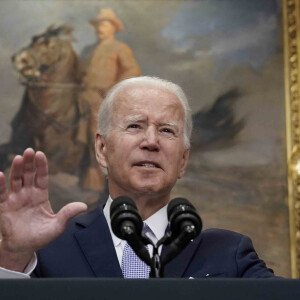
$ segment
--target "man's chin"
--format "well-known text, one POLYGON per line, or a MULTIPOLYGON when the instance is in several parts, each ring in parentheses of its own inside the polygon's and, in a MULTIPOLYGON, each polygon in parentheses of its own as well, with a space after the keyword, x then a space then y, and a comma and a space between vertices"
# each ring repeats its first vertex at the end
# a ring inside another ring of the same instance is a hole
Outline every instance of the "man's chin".
POLYGON ((165 185, 164 187, 161 182, 158 183, 149 183, 139 184, 134 186, 134 189, 136 193, 137 194, 143 196, 141 195, 146 195, 150 196, 159 197, 166 194, 171 189, 167 189, 165 185))

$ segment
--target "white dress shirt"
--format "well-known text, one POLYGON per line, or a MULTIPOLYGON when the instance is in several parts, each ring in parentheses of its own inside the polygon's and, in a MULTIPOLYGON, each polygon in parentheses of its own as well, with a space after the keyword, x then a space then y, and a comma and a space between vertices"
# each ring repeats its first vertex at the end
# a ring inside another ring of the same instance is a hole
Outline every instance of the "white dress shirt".
MULTIPOLYGON (((164 236, 168 224, 167 213, 167 205, 166 205, 144 221, 148 226, 151 230, 151 232, 147 233, 147 236, 155 243, 164 236)), ((122 259, 123 251, 126 241, 119 238, 112 232, 110 218, 110 207, 113 200, 109 197, 104 207, 103 211, 105 218, 108 224, 112 239, 116 252, 120 266, 122 263, 122 259)), ((35 268, 37 264, 37 258, 35 253, 31 260, 28 264, 23 273, 10 270, 0 267, 0 278, 5 279, 21 279, 30 278, 30 274, 32 273, 35 268)), ((149 249, 151 256, 153 250, 151 245, 149 249)), ((161 246, 159 250, 161 252, 161 246)))

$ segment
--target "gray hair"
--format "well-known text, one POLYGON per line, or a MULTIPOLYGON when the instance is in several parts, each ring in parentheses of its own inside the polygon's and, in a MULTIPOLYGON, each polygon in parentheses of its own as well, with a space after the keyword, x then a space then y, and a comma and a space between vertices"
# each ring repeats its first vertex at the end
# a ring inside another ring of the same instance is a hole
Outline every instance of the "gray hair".
POLYGON ((155 77, 146 76, 142 76, 123 80, 115 85, 108 93, 101 105, 98 114, 98 127, 99 131, 102 135, 107 136, 109 131, 109 127, 111 123, 113 105, 117 94, 123 89, 132 86, 136 86, 140 85, 147 86, 152 86, 166 89, 176 95, 182 106, 184 113, 184 144, 186 149, 190 149, 190 140, 192 129, 192 123, 191 110, 187 99, 181 87, 176 84, 166 80, 155 77))

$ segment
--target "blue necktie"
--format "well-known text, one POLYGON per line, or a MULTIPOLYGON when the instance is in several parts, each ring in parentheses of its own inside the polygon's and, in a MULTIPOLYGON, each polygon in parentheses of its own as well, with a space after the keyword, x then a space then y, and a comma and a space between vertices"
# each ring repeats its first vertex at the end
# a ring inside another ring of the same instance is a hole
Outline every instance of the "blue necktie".
MULTIPOLYGON (((124 278, 149 278, 150 268, 147 264, 138 257, 134 251, 126 241, 126 243, 123 251, 122 264, 122 271, 124 278)), ((145 223, 144 225, 144 233, 145 233, 150 230, 151 230, 145 223)))

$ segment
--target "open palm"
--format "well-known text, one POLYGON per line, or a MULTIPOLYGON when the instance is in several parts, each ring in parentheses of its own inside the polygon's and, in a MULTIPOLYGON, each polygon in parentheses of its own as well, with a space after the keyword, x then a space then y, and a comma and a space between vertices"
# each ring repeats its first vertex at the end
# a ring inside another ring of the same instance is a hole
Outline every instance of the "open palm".
POLYGON ((9 179, 10 183, 10 191, 6 186, 4 173, 0 173, 0 227, 2 234, 2 238, 0 250, 0 265, 7 267, 17 263, 19 267, 14 266, 14 269, 24 269, 24 268, 32 256, 34 251, 44 247, 64 231, 67 221, 72 217, 86 210, 86 205, 78 202, 69 204, 65 206, 55 215, 51 208, 48 197, 48 171, 47 160, 45 156, 42 152, 35 152, 31 149, 26 149, 23 156, 16 156, 13 160, 9 179), (9 262, 11 257, 15 262, 9 262), (3 262, 5 257, 5 264, 3 262))

